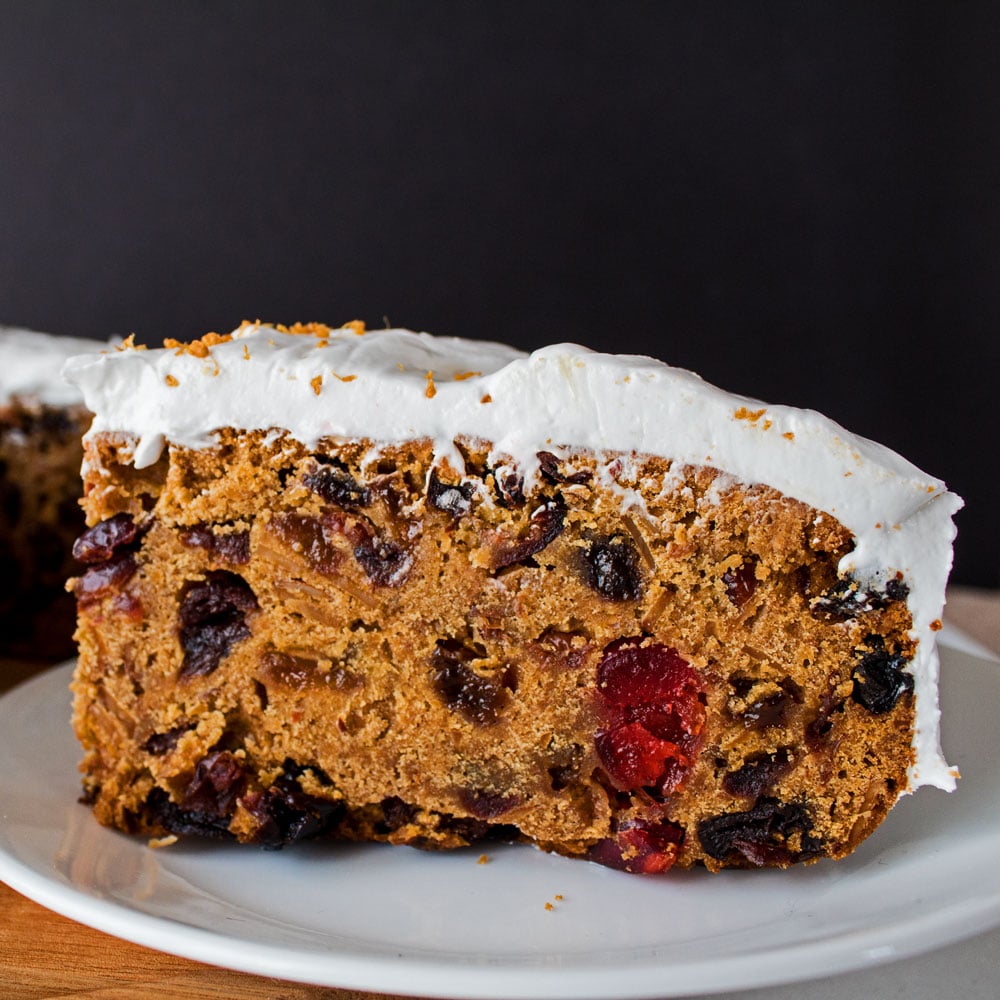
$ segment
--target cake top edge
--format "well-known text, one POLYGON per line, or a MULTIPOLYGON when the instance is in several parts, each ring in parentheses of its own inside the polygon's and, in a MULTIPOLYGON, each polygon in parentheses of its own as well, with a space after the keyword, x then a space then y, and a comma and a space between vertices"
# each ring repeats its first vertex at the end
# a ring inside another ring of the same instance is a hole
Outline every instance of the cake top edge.
POLYGON ((76 337, 60 336, 19 327, 0 326, 0 403, 7 403, 14 397, 29 402, 38 402, 58 406, 82 404, 83 396, 81 390, 63 379, 60 373, 63 364, 67 359, 85 352, 97 352, 103 345, 99 341, 76 337))

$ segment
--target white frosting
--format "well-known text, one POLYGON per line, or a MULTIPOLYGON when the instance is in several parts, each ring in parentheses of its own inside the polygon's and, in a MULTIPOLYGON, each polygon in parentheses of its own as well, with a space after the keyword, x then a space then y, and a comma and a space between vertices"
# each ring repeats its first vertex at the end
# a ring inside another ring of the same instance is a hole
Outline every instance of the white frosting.
POLYGON ((645 357, 601 354, 573 344, 553 345, 528 355, 503 345, 392 329, 359 335, 348 327, 323 336, 285 334, 269 326, 246 324, 202 358, 178 350, 129 350, 70 359, 64 372, 97 416, 90 433, 117 432, 134 437, 134 462, 139 468, 156 462, 166 442, 192 448, 212 446, 217 428, 282 429, 311 447, 324 438, 366 438, 389 444, 419 437, 433 440, 436 454, 463 469, 454 440, 458 434, 492 442, 497 461, 512 463, 529 479, 538 473, 538 450, 579 449, 657 454, 679 462, 716 467, 740 482, 766 484, 837 518, 856 538, 856 547, 839 568, 875 591, 900 572, 910 589, 908 603, 918 644, 912 667, 916 692, 915 762, 910 773, 910 790, 926 784, 952 790, 956 778, 940 751, 935 630, 939 625, 954 536, 952 516, 963 504, 946 486, 887 448, 850 433, 817 412, 763 403, 721 391, 693 374, 645 357))
POLYGON ((62 379, 60 371, 67 358, 100 348, 98 342, 81 338, 61 337, 19 328, 0 327, 0 403, 8 402, 12 397, 59 406, 72 405, 82 402, 82 395, 79 389, 62 379))

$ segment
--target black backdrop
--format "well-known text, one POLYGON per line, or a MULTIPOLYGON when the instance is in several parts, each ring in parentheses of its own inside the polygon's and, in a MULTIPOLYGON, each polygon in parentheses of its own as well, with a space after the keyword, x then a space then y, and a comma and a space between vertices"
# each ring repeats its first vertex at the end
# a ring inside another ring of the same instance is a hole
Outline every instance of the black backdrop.
POLYGON ((738 392, 819 409, 902 452, 965 496, 954 580, 1000 586, 998 515, 998 167, 1000 156, 997 5, 934 2, 741 4, 605 2, 60 3, 0 0, 0 322, 97 337, 132 332, 148 343, 230 328, 245 318, 341 322, 351 318, 534 346, 557 339, 658 356, 738 392))

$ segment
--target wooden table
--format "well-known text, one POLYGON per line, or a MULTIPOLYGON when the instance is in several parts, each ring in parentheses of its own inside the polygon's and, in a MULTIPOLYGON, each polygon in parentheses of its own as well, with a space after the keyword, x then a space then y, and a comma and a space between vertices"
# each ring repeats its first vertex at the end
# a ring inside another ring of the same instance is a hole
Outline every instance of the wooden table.
MULTIPOLYGON (((357 1000, 373 995, 341 990, 307 986, 214 968, 157 952, 113 938, 44 909, 0 883, 0 995, 7 1000, 38 1000, 45 998, 86 998, 90 1000, 120 1000, 149 997, 158 1000, 196 1000, 239 997, 245 1000, 357 1000)), ((945 620, 959 627, 991 649, 1000 652, 1000 593, 952 588, 945 620)), ((30 668, 24 665, 10 665, 0 684, 4 690, 28 675, 30 668)))

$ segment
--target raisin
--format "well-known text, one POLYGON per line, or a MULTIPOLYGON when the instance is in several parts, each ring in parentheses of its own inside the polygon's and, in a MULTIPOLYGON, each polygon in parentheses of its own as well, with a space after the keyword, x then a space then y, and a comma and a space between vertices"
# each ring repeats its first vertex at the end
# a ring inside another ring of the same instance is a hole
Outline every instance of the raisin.
POLYGON ((132 515, 125 513, 119 513, 84 531, 73 544, 72 553, 75 559, 87 565, 107 562, 111 559, 116 549, 131 544, 139 534, 132 515))
POLYGON ((471 501, 473 493, 472 486, 465 484, 455 484, 443 483, 438 477, 435 470, 431 470, 429 479, 427 493, 429 503, 436 508, 457 518, 469 513, 471 509, 471 501))
POLYGON ((616 535, 604 540, 594 540, 585 553, 585 576, 587 584, 606 598, 613 601, 640 600, 643 590, 639 556, 633 544, 625 536, 616 535))
POLYGON ((342 560, 342 552, 333 544, 324 529, 324 523, 320 518, 293 513, 285 513, 273 517, 269 525, 280 539, 300 553, 315 571, 325 575, 333 575, 337 570, 342 560))
POLYGON ((196 728, 195 723, 189 722, 172 728, 165 732, 152 734, 141 746, 142 750, 155 756, 162 756, 174 750, 180 738, 186 733, 192 731, 196 728))
POLYGON ((326 501, 337 505, 345 509, 353 509, 370 506, 371 500, 371 491, 359 483, 338 463, 320 458, 317 460, 330 462, 332 464, 322 464, 302 477, 303 484, 326 501))
POLYGON ((684 839, 684 830, 678 825, 668 821, 649 821, 636 819, 622 822, 613 837, 601 840, 590 849, 589 859, 602 865, 631 873, 644 874, 654 874, 666 871, 674 864, 684 839))
POLYGON ((399 586, 404 582, 412 562, 412 555, 406 550, 393 542, 377 537, 372 530, 361 527, 361 522, 357 522, 356 528, 347 536, 354 542, 353 554, 367 576, 373 583, 383 586, 399 586))
POLYGON ((460 711, 465 717, 479 725, 488 726, 496 723, 503 708, 508 704, 510 696, 507 690, 493 680, 480 675, 467 665, 469 661, 485 656, 485 649, 472 647, 455 640, 438 640, 432 659, 432 680, 437 691, 449 709, 460 711))
POLYGON ((742 767, 725 775, 722 781, 722 786, 725 791, 732 795, 756 799, 771 787, 775 782, 792 768, 794 762, 789 749, 784 747, 771 754, 763 753, 750 758, 742 767))
POLYGON ((220 817, 227 817, 231 815, 238 797, 242 792, 246 779, 244 765, 227 751, 218 751, 208 755, 197 764, 194 774, 185 791, 181 803, 183 809, 220 817))
POLYGON ((121 587, 136 572, 138 565, 135 555, 129 551, 114 553, 106 562, 90 566, 73 584, 73 592, 81 605, 86 605, 101 599, 121 587))
POLYGON ((250 559, 250 531, 216 533, 210 525, 200 524, 180 531, 180 541, 186 546, 206 550, 215 560, 235 565, 246 565, 250 559))
POLYGON ((539 461, 541 474, 549 481, 554 484, 584 484, 592 480, 592 473, 588 470, 582 470, 567 476, 559 471, 559 459, 550 452, 540 451, 536 456, 539 461))
POLYGON ((736 570, 729 570, 724 573, 722 579, 726 589, 728 599, 738 610, 742 609, 755 593, 757 582, 755 571, 758 561, 755 556, 749 556, 736 570))
POLYGON ((182 808, 170 800, 166 792, 160 788, 154 788, 147 799, 144 810, 147 820, 153 825, 160 825, 170 833, 178 835, 194 835, 216 839, 233 840, 234 836, 229 830, 229 818, 182 808))
POLYGON ((324 686, 338 690, 346 690, 360 687, 362 680, 341 665, 335 665, 328 670, 321 670, 317 660, 272 650, 268 650, 261 655, 261 672, 266 682, 279 684, 294 691, 301 691, 309 687, 324 686))
POLYGON ((505 794, 478 789, 466 788, 459 791, 459 800, 464 808, 478 818, 483 819, 495 819, 519 805, 522 801, 521 796, 514 794, 505 794))
POLYGON ((487 469, 488 473, 492 474, 497 501, 500 506, 509 509, 523 506, 527 501, 523 491, 524 483, 523 479, 512 472, 502 469, 487 469))
POLYGON ((877 646, 864 655, 853 673, 854 685, 851 698, 873 714, 889 713, 902 695, 913 692, 913 675, 905 671, 907 660, 902 655, 885 650, 880 639, 877 644, 871 642, 878 637, 869 637, 869 643, 877 646))
POLYGON ((493 554, 493 569, 499 569, 524 561, 544 549, 564 531, 567 507, 561 496, 557 495, 553 498, 543 498, 542 503, 531 515, 527 528, 523 536, 513 539, 505 539, 498 544, 493 554))
POLYGON ((279 849, 295 842, 316 837, 332 831, 345 814, 342 802, 324 799, 303 792, 296 779, 285 775, 276 780, 266 791, 250 793, 242 799, 242 805, 257 823, 254 840, 267 849, 279 849))
POLYGON ((697 832, 702 848, 709 857, 719 861, 729 861, 737 854, 757 867, 767 865, 784 865, 818 856, 822 848, 821 842, 811 834, 812 820, 804 805, 797 803, 783 803, 773 798, 761 798, 749 811, 726 813, 698 822, 697 832), (789 846, 789 840, 798 834, 800 845, 797 850, 789 846))
POLYGON ((401 797, 391 796, 382 800, 381 805, 384 820, 376 825, 381 833, 391 833, 413 822, 419 812, 418 807, 405 802, 401 797))
POLYGON ((247 613, 259 609, 256 598, 246 581, 237 575, 226 571, 216 571, 208 574, 204 581, 187 582, 182 590, 179 610, 180 640, 184 655, 179 674, 181 679, 207 675, 213 672, 236 643, 248 637, 251 633, 244 617, 247 613))
POLYGON ((805 726, 805 736, 807 745, 812 749, 816 749, 833 727, 833 713, 843 711, 844 699, 840 697, 835 685, 828 688, 821 699, 817 715, 805 726))

